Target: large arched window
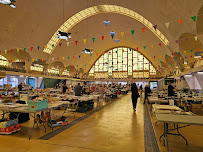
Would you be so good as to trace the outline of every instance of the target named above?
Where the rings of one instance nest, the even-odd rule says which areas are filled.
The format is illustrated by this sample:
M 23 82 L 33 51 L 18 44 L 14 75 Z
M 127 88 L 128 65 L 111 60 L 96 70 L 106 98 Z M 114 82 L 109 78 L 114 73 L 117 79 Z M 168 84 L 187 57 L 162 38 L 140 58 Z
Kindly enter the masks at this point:
M 0 66 L 8 66 L 9 64 L 8 60 L 4 57 L 5 56 L 0 55 Z
M 151 62 L 147 59 L 141 54 L 135 50 L 128 48 L 118 47 L 120 48 L 115 48 L 111 50 L 110 50 L 101 56 L 95 63 L 92 67 L 89 72 L 89 76 L 93 76 L 95 78 L 106 78 L 110 77 L 117 78 L 128 78 L 129 76 L 135 78 L 148 78 L 152 76 L 156 75 L 156 71 Z

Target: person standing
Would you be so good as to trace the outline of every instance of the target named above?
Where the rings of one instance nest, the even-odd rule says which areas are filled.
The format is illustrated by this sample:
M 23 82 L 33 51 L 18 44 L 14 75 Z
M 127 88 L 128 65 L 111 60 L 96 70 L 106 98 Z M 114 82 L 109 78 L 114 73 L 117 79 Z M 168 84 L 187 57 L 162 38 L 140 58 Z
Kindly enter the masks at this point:
M 140 90 L 140 96 L 142 99 L 143 88 L 141 83 L 139 90 Z
M 85 94 L 89 95 L 90 94 L 89 91 L 90 91 L 89 87 L 85 81 L 84 83 L 84 88 L 83 86 L 84 91 L 84 95 Z
M 75 86 L 75 96 L 81 96 L 82 92 L 82 86 L 81 88 L 80 84 L 79 82 L 77 86 Z
M 65 85 L 67 84 L 64 84 L 62 87 L 62 93 L 65 94 L 67 89 L 69 88 Z
M 131 92 L 132 97 L 133 109 L 135 111 L 136 111 L 137 101 L 137 100 L 139 96 L 137 85 L 134 83 L 133 82 L 131 89 L 132 94 Z
M 150 95 L 151 91 L 151 90 L 147 84 L 145 87 L 145 96 L 143 104 L 145 104 L 146 100 L 147 100 L 149 95 Z M 148 102 L 149 102 L 149 101 L 148 100 Z
M 22 91 L 22 84 L 21 82 L 18 86 L 18 91 Z
M 168 82 L 168 96 L 174 96 L 174 91 L 175 93 L 174 87 L 170 84 L 172 83 Z

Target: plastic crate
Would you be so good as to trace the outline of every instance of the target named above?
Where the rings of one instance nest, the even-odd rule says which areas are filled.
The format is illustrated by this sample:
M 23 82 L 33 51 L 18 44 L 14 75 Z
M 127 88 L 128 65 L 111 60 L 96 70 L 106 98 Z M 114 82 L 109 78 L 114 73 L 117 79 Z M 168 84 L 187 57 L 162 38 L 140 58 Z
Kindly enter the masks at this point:
M 37 110 L 47 109 L 48 107 L 48 100 L 44 100 L 40 101 L 28 101 L 28 110 L 39 111 Z
M 18 124 L 8 127 L 4 128 L 0 128 L 0 134 L 4 134 L 7 135 L 11 134 L 20 130 L 20 124 Z
M 18 123 L 18 119 L 13 119 L 15 120 L 11 120 L 5 121 L 7 120 L 1 120 L 0 127 L 1 128 L 5 128 L 15 125 L 19 124 Z

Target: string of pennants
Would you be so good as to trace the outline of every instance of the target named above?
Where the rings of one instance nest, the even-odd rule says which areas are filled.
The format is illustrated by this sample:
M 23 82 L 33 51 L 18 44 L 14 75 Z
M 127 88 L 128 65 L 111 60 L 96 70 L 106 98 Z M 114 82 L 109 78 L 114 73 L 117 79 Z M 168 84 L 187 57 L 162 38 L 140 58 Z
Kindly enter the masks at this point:
M 32 51 L 33 51 L 34 47 L 32 46 L 28 48 L 21 48 L 24 52 L 29 49 Z M 39 50 L 41 48 L 47 48 L 47 45 L 42 46 L 44 47 L 38 46 L 37 45 L 37 50 Z M 197 16 L 192 16 L 191 19 L 195 22 L 196 22 Z M 168 29 L 170 25 L 170 22 L 166 22 L 165 25 Z M 183 20 L 181 19 L 179 19 L 178 22 L 181 26 L 183 22 Z M 130 29 L 131 34 L 134 35 L 135 31 L 133 28 L 131 31 Z M 94 43 L 96 39 L 97 38 L 93 37 L 91 38 L 93 43 Z M 115 32 L 111 34 L 112 39 L 113 39 L 115 34 L 117 33 Z M 158 25 L 155 25 L 153 27 L 155 31 L 157 29 Z M 141 28 L 142 32 L 144 33 L 145 31 L 145 27 Z M 86 44 L 87 40 L 88 39 L 83 39 L 83 43 Z M 74 42 L 77 46 L 79 41 L 77 40 L 75 41 Z M 70 42 L 72 42 L 74 41 L 69 41 L 68 43 L 67 41 L 67 46 L 69 46 Z M 124 32 L 121 32 L 121 36 L 123 37 L 124 36 Z M 194 36 L 194 37 L 197 42 L 198 37 L 196 36 Z M 101 36 L 101 39 L 104 40 L 104 37 L 106 36 Z M 62 43 L 59 43 L 60 48 L 62 45 Z M 18 47 L 17 51 L 18 53 L 20 49 Z M 14 49 L 11 49 L 11 53 L 12 53 Z M 175 40 L 176 43 L 178 43 L 178 40 Z M 54 44 L 52 44 L 52 47 L 54 47 Z M 154 45 L 151 45 L 152 49 Z M 189 38 L 186 38 L 186 42 L 188 39 Z M 144 50 L 146 47 L 147 46 L 144 46 Z M 161 46 L 161 43 L 158 44 Z M 4 51 L 7 52 L 7 50 Z M 0 52 L 1 54 L 1 49 Z

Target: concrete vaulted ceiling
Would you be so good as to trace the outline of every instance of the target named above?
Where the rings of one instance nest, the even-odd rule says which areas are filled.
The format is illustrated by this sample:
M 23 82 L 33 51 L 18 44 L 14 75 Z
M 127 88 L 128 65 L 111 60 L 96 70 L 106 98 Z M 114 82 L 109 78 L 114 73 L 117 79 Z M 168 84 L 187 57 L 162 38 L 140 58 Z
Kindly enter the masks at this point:
M 64 22 L 80 11 L 90 7 L 102 5 L 115 5 L 127 8 L 141 15 L 158 28 L 162 34 L 166 37 L 169 42 L 169 46 L 164 45 L 162 41 L 152 31 L 139 21 L 128 16 L 120 14 L 110 13 L 96 13 L 96 15 L 90 17 L 78 23 L 70 29 L 72 36 L 68 48 L 65 40 L 61 40 L 62 46 L 56 45 L 54 47 L 54 51 L 50 54 L 44 53 L 44 45 L 47 45 L 51 38 L 63 23 L 63 0 L 30 0 L 32 1 L 17 0 L 16 4 L 17 8 L 13 9 L 5 5 L 0 5 L 1 16 L 0 18 L 1 22 L 0 29 L 1 33 L 0 38 L 0 50 L 12 50 L 27 48 L 26 51 L 32 59 L 49 59 L 46 64 L 55 65 L 56 61 L 62 62 L 64 66 L 74 65 L 74 67 L 83 68 L 84 72 L 88 72 L 89 68 L 102 53 L 114 47 L 121 46 L 131 47 L 132 48 L 137 49 L 151 61 L 156 67 L 166 65 L 159 61 L 166 61 L 166 64 L 171 64 L 171 62 L 178 62 L 171 60 L 174 56 L 170 54 L 178 52 L 184 57 L 184 53 L 180 47 L 175 41 L 179 39 L 183 33 L 190 33 L 196 36 L 198 27 L 201 34 L 200 27 L 189 17 L 198 15 L 200 8 L 202 7 L 203 1 L 199 0 L 185 0 L 185 3 L 181 0 L 164 1 L 162 0 L 138 0 L 140 1 L 128 0 L 125 1 L 121 0 L 101 0 L 97 1 L 93 0 L 89 0 L 87 6 L 87 1 L 83 0 L 64 0 Z M 87 48 L 87 42 L 85 46 L 82 39 L 88 39 L 88 48 L 93 49 L 94 52 L 92 56 L 86 54 L 86 58 L 82 53 L 82 49 Z M 119 39 L 122 40 L 118 43 L 113 42 L 109 34 L 110 31 L 116 31 L 115 39 Z M 107 27 L 101 23 L 105 20 L 109 20 L 113 23 Z M 165 25 L 166 22 L 171 22 L 168 30 Z M 178 22 L 179 18 L 183 20 L 183 24 L 181 26 Z M 133 36 L 130 31 L 134 28 L 135 32 Z M 141 29 L 141 28 L 146 27 L 144 34 Z M 122 39 L 120 32 L 124 32 L 124 36 Z M 95 42 L 93 43 L 91 38 L 95 37 Z M 199 24 L 200 20 L 200 17 L 196 19 Z M 75 45 L 74 41 L 78 41 L 78 45 Z M 101 39 L 101 36 L 105 36 L 104 40 Z M 36 46 L 40 46 L 39 52 Z M 32 51 L 31 51 L 30 47 L 34 47 Z M 157 44 L 162 43 L 161 47 Z M 87 19 L 88 19 L 88 29 L 87 26 Z M 152 49 L 151 45 L 155 45 Z M 146 45 L 146 49 L 142 48 Z M 70 59 L 66 58 L 70 55 Z M 167 53 L 168 58 L 165 58 Z M 201 46 L 203 44 L 199 41 Z M 89 66 L 84 67 L 85 64 Z

